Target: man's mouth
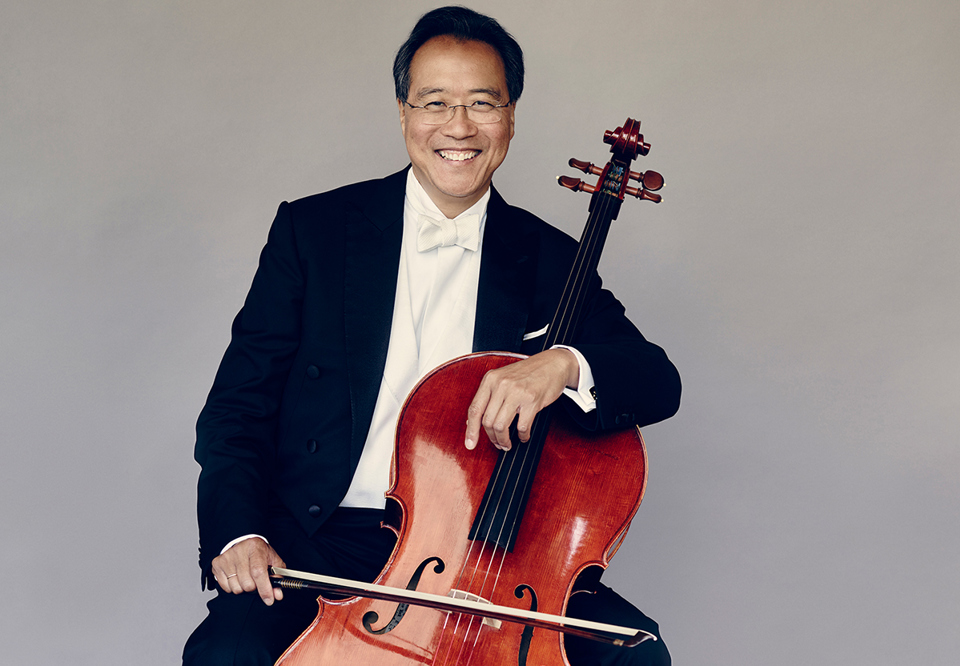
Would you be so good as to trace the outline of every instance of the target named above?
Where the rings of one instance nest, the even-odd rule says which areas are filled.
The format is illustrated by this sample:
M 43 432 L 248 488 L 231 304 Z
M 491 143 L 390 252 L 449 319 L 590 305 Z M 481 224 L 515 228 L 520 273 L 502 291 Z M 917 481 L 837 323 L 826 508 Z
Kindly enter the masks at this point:
M 438 150 L 437 152 L 444 160 L 453 161 L 465 161 L 473 158 L 479 155 L 481 151 L 477 150 Z

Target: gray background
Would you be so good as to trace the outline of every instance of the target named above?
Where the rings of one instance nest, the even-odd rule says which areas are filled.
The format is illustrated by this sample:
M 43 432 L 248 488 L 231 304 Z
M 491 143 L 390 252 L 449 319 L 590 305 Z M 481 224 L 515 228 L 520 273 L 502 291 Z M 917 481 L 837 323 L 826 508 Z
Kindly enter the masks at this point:
M 646 500 L 606 579 L 659 620 L 678 665 L 954 664 L 960 651 L 960 480 L 960 356 L 958 182 L 960 175 L 960 10 L 954 0 L 815 2 L 666 0 L 531 3 L 479 0 L 472 5 L 499 18 L 527 50 L 528 78 L 510 156 L 494 179 L 506 198 L 579 235 L 588 197 L 559 189 L 554 181 L 569 157 L 605 162 L 602 132 L 638 116 L 653 150 L 638 166 L 665 174 L 664 204 L 626 203 L 603 260 L 602 273 L 646 335 L 666 347 L 685 380 L 683 407 L 674 420 L 645 429 L 651 466 Z M 32 1 L 0 7 L 0 341 L 0 405 L 3 599 L 0 624 L 4 664 L 176 664 L 184 638 L 205 613 L 195 557 L 193 428 L 279 201 L 394 171 L 406 164 L 389 74 L 394 51 L 429 2 Z

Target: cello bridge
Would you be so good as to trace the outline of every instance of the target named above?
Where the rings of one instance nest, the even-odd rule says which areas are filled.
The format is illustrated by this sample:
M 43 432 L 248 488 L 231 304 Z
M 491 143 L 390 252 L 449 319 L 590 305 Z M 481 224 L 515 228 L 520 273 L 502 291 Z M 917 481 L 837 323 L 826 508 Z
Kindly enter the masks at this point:
M 447 596 L 456 599 L 466 600 L 481 603 L 492 604 L 492 602 L 477 595 L 465 591 L 453 589 L 449 592 Z M 482 620 L 482 624 L 497 630 L 501 629 L 502 622 L 499 620 L 484 617 Z

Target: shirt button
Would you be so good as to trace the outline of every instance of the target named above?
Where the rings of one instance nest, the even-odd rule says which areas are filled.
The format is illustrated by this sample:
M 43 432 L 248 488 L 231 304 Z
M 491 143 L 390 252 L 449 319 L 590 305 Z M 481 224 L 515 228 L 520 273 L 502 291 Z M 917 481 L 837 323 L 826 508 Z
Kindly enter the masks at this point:
M 309 439 L 307 443 L 307 448 L 308 452 L 312 454 L 317 452 L 318 445 L 317 441 L 313 439 Z
M 310 516 L 315 518 L 320 516 L 321 512 L 321 507 L 317 505 L 312 505 L 308 508 L 308 512 Z
M 318 367 L 314 365 L 309 365 L 306 369 L 306 374 L 308 378 L 313 379 L 317 379 L 320 375 L 320 371 Z

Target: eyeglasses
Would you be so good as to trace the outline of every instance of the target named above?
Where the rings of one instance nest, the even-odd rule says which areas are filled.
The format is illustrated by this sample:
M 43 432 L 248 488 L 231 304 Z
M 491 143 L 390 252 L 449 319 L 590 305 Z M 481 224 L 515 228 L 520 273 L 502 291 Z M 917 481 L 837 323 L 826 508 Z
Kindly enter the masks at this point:
M 417 117 L 423 123 L 429 125 L 443 125 L 453 119 L 456 108 L 464 108 L 468 119 L 477 124 L 487 124 L 499 122 L 502 117 L 502 109 L 510 105 L 510 102 L 498 105 L 485 101 L 478 100 L 470 104 L 449 105 L 442 101 L 433 101 L 421 106 L 412 105 L 408 102 L 403 102 L 409 107 L 418 111 Z

